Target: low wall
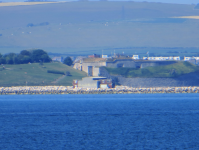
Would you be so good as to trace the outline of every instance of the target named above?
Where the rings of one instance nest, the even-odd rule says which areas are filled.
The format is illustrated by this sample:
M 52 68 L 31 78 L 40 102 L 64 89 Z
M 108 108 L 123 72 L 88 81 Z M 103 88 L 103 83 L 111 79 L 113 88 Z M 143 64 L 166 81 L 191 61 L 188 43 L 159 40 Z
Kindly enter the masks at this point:
M 113 68 L 123 67 L 136 68 L 143 68 L 151 66 L 157 66 L 168 65 L 176 63 L 176 61 L 159 61 L 143 60 L 145 61 L 139 60 L 126 59 L 122 59 L 120 60 L 116 60 L 112 62 L 108 62 L 106 63 L 106 67 Z
M 199 86 L 199 73 L 191 73 L 180 76 L 176 78 L 127 78 L 120 76 L 113 76 L 108 73 L 105 68 L 101 67 L 100 70 L 100 75 L 114 80 L 121 85 L 132 87 L 173 87 L 190 86 Z
M 118 80 L 121 85 L 123 85 L 133 87 L 173 87 L 190 86 L 199 86 L 199 73 L 188 73 L 190 74 L 183 75 L 179 77 L 175 78 L 126 78 L 119 76 L 118 75 Z

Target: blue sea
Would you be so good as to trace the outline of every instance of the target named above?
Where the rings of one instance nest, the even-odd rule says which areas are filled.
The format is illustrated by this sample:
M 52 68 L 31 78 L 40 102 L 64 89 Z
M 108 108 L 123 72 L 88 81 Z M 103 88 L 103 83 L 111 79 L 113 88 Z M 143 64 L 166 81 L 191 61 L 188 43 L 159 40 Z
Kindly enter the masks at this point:
M 181 149 L 199 150 L 199 94 L 128 94 L 120 95 L 115 94 L 111 95 L 0 95 L 0 150 L 87 150 L 167 150 Z

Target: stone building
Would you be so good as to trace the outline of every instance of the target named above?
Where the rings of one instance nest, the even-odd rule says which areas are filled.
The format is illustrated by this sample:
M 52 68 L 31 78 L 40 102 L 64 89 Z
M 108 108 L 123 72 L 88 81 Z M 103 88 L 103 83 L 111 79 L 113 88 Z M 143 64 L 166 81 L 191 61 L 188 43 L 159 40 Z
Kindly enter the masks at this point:
M 107 59 L 103 58 L 85 58 L 81 60 L 80 60 L 74 64 L 73 68 L 86 72 L 88 76 L 99 76 L 100 73 L 99 68 L 99 67 L 106 66 L 106 63 Z
M 73 88 L 113 88 L 114 86 L 113 81 L 112 83 L 112 79 L 108 79 L 105 77 L 86 77 L 82 78 L 82 80 L 73 80 Z
M 174 60 L 173 61 L 169 60 L 162 61 L 150 60 L 144 60 L 140 59 L 136 60 L 131 58 L 85 58 L 81 60 L 80 60 L 74 64 L 73 68 L 86 72 L 88 76 L 100 76 L 100 67 L 118 68 L 124 67 L 135 68 L 143 68 L 151 66 L 159 66 L 172 64 L 178 62 Z

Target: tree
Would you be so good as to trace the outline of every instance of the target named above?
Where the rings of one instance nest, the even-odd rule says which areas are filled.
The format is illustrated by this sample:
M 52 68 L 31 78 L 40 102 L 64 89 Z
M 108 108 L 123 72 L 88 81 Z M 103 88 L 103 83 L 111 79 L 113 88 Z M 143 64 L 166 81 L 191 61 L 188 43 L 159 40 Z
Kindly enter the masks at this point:
M 23 50 L 19 53 L 21 54 L 9 53 L 2 56 L 0 52 L 0 64 L 26 64 L 30 62 L 33 63 L 31 62 L 35 62 L 39 63 L 38 62 L 42 61 L 42 63 L 45 62 L 49 62 L 53 61 L 51 59 L 46 52 L 40 49 L 36 49 L 38 50 L 33 50 L 31 51 L 27 50 Z
M 41 60 L 44 62 L 50 62 L 51 60 L 51 58 L 47 55 L 49 54 L 44 54 L 41 56 Z
M 16 57 L 14 57 L 13 61 L 14 59 L 14 64 L 21 64 L 21 62 L 18 56 Z
M 31 54 L 32 63 L 33 62 L 40 62 L 40 60 L 44 62 L 50 62 L 51 60 L 51 59 L 45 51 L 40 49 L 36 49 L 38 50 L 33 50 Z
M 6 64 L 6 59 L 2 57 L 1 59 L 0 57 L 0 64 Z
M 21 61 L 22 64 L 26 64 L 30 62 L 31 62 L 31 58 L 28 56 L 24 56 L 21 60 Z
M 10 53 L 3 56 L 4 59 L 5 57 L 6 63 L 7 64 L 14 64 L 14 59 L 17 55 L 14 53 Z
M 27 50 L 22 50 L 20 53 L 21 55 L 30 56 L 32 54 Z
M 9 64 L 14 64 L 13 58 L 7 57 L 6 58 L 6 63 Z
M 71 58 L 69 57 L 67 57 L 65 58 L 63 63 L 69 66 L 71 66 L 73 62 Z
M 17 55 L 14 53 L 8 53 L 10 54 L 6 54 L 2 57 L 6 58 L 9 57 L 9 58 L 13 58 Z

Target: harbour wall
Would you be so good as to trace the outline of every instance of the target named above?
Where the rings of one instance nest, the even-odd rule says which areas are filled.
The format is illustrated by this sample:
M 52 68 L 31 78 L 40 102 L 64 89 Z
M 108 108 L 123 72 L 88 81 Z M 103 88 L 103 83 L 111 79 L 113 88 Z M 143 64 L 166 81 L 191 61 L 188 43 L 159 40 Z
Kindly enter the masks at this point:
M 17 94 L 15 95 L 26 94 L 31 94 L 29 95 L 36 94 L 140 94 L 159 93 L 199 93 L 199 87 L 166 87 L 146 88 L 136 88 L 124 86 L 117 86 L 114 88 L 109 88 L 105 89 L 101 88 L 75 88 L 68 86 L 24 86 L 22 87 L 0 87 L 0 95 L 12 95 Z
M 188 74 L 182 75 L 178 77 L 172 78 L 127 78 L 120 76 L 117 77 L 118 81 L 121 85 L 132 87 L 146 87 L 144 88 L 151 87 L 174 87 L 195 86 L 199 86 L 199 73 L 190 73 Z
M 144 88 L 153 87 L 172 87 L 195 86 L 199 86 L 199 72 L 191 73 L 182 75 L 178 77 L 172 78 L 127 78 L 120 76 L 114 76 L 109 74 L 105 68 L 101 67 L 100 68 L 100 75 L 108 78 L 114 80 L 121 85 L 138 88 L 139 87 L 146 87 Z

